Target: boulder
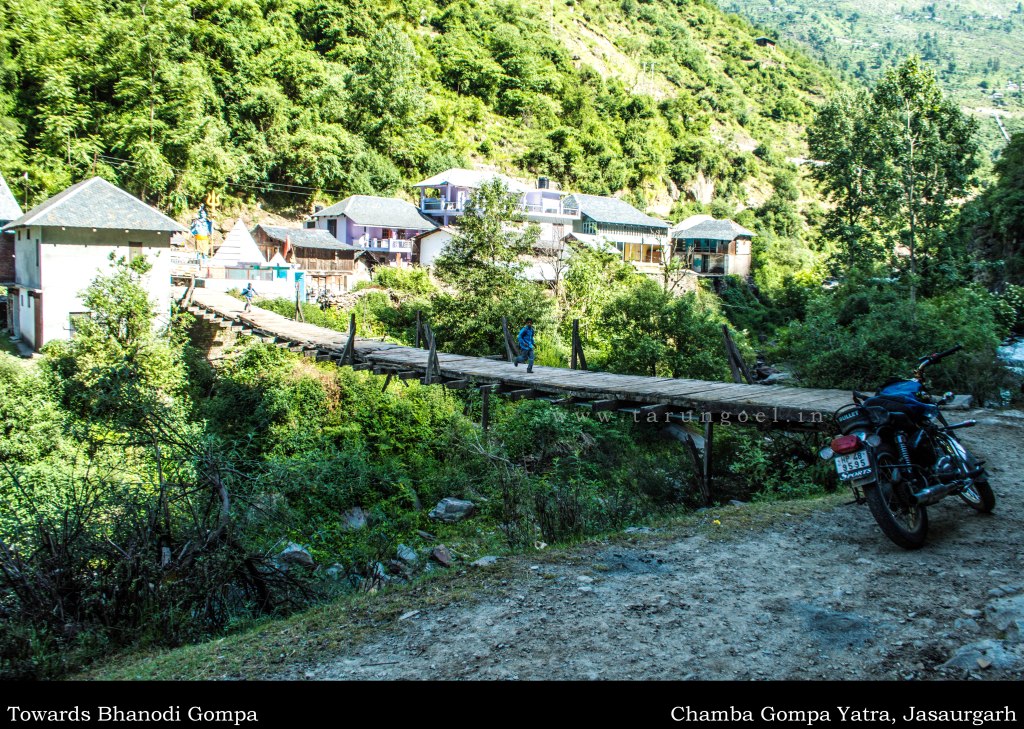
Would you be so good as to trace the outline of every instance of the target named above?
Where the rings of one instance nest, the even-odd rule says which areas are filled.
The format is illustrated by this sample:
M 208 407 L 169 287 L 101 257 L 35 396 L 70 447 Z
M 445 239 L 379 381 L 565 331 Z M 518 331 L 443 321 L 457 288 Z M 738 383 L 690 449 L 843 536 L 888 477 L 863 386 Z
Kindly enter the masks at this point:
M 943 406 L 944 409 L 949 410 L 967 410 L 973 408 L 973 397 L 970 395 L 955 395 L 950 402 Z
M 418 560 L 418 556 L 415 550 L 404 544 L 399 544 L 396 549 L 396 554 L 399 560 L 409 565 L 414 565 Z
M 451 523 L 460 521 L 471 515 L 474 511 L 475 505 L 470 501 L 452 498 L 448 497 L 441 500 L 428 514 L 430 518 L 441 521 Z
M 498 558 L 497 556 L 489 556 L 491 555 L 482 557 L 471 563 L 471 566 L 478 567 L 485 567 L 493 565 L 497 562 Z
M 341 516 L 341 525 L 344 530 L 349 531 L 355 531 L 366 527 L 367 521 L 365 513 L 361 508 L 357 506 L 344 512 Z
M 325 570 L 325 574 L 333 580 L 342 580 L 346 575 L 346 570 L 340 563 L 334 563 Z
M 300 545 L 290 541 L 283 551 L 277 555 L 276 560 L 280 564 L 286 566 L 293 566 L 312 567 L 315 563 L 314 559 L 308 551 Z
M 453 560 L 452 556 L 446 547 L 442 544 L 432 549 L 430 553 L 430 557 L 445 567 L 451 566 Z
M 989 601 L 985 609 L 985 619 L 999 631 L 1006 633 L 1008 638 L 1019 641 L 1023 638 L 1021 631 L 1024 626 L 1024 594 L 1017 594 L 1006 597 L 998 597 Z
M 941 667 L 946 668 L 958 668 L 973 671 L 990 667 L 998 669 L 1012 669 L 1021 665 L 1021 658 L 1015 653 L 1008 650 L 1002 641 L 990 640 L 985 640 L 963 646 Z

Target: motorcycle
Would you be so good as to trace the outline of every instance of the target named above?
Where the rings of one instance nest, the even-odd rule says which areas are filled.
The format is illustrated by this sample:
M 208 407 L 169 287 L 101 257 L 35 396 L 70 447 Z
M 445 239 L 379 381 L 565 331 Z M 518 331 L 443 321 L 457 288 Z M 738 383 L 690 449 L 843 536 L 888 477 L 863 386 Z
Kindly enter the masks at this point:
M 925 370 L 962 349 L 962 344 L 945 351 L 920 358 L 911 379 L 890 379 L 873 395 L 853 391 L 853 403 L 836 410 L 835 419 L 841 433 L 819 452 L 821 459 L 834 461 L 839 480 L 849 484 L 858 504 L 866 503 L 884 534 L 896 544 L 906 549 L 917 549 L 925 543 L 928 527 L 927 507 L 949 496 L 958 496 L 975 510 L 985 513 L 993 510 L 996 501 L 982 462 L 978 460 L 955 438 L 954 431 L 976 425 L 974 419 L 950 425 L 938 407 L 952 400 L 952 392 L 936 400 L 928 393 L 925 384 Z

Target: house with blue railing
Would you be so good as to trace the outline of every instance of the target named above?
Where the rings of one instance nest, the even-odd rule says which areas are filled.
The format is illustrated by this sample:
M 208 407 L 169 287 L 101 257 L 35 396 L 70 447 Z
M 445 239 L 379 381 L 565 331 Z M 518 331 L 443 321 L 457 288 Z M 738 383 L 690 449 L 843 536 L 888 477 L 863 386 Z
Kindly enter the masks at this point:
M 413 240 L 416 236 L 437 228 L 436 223 L 423 216 L 413 204 L 399 199 L 361 195 L 353 195 L 329 207 L 314 212 L 307 227 L 327 230 L 336 240 L 372 254 L 375 259 L 390 265 L 411 264 L 413 255 Z
M 463 213 L 472 194 L 486 182 L 495 179 L 500 180 L 514 197 L 519 211 L 527 221 L 536 223 L 540 230 L 537 248 L 555 248 L 565 235 L 573 230 L 573 226 L 580 218 L 580 210 L 567 202 L 566 196 L 553 181 L 546 177 L 539 177 L 535 185 L 527 184 L 493 171 L 452 168 L 414 185 L 420 194 L 419 212 L 430 217 L 442 226 L 454 225 Z

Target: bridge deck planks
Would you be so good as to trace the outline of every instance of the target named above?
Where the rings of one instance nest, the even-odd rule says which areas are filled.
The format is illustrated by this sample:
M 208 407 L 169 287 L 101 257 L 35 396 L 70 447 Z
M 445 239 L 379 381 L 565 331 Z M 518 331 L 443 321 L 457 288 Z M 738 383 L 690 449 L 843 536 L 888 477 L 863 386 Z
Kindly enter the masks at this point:
M 497 384 L 516 390 L 534 390 L 537 394 L 650 405 L 662 404 L 673 410 L 704 411 L 720 415 L 745 413 L 751 418 L 759 413 L 782 423 L 819 423 L 825 428 L 837 408 L 852 401 L 846 391 L 800 388 L 782 385 L 770 386 L 617 374 L 584 370 L 535 366 L 533 373 L 527 374 L 523 366 L 516 368 L 508 361 L 437 352 L 441 375 L 450 379 L 473 381 L 476 385 Z M 243 324 L 258 336 L 272 336 L 336 360 L 340 358 L 347 344 L 347 334 L 296 321 L 257 307 L 244 312 L 244 303 L 225 294 L 194 288 L 190 310 L 213 316 L 224 326 Z M 426 372 L 429 351 L 377 340 L 357 338 L 354 347 L 356 359 L 379 367 Z

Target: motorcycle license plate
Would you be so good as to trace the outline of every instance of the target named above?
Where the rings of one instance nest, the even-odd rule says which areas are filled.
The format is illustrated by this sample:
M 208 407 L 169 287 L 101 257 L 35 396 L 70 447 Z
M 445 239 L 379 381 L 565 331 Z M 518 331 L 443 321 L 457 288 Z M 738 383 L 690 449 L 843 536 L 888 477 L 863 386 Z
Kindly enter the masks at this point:
M 871 475 L 872 469 L 867 451 L 862 449 L 852 453 L 836 456 L 835 463 L 838 476 L 842 480 L 848 480 Z

